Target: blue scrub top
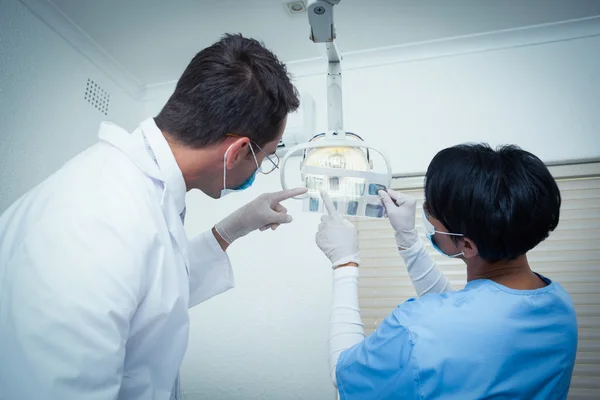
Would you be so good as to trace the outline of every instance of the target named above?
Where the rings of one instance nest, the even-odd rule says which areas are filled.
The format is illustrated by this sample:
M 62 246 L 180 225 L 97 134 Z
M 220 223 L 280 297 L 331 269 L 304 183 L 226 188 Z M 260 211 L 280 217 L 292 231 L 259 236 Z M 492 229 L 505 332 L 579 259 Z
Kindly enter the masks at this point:
M 371 400 L 448 399 L 464 400 L 487 399 L 565 399 L 568 391 L 575 361 L 578 337 L 575 312 L 571 299 L 560 285 L 543 277 L 548 286 L 534 290 L 513 290 L 489 280 L 470 281 L 463 290 L 441 294 L 429 294 L 417 299 L 411 299 L 397 308 L 383 321 L 375 332 L 360 343 L 342 353 L 336 368 L 338 388 L 342 400 L 367 399 Z

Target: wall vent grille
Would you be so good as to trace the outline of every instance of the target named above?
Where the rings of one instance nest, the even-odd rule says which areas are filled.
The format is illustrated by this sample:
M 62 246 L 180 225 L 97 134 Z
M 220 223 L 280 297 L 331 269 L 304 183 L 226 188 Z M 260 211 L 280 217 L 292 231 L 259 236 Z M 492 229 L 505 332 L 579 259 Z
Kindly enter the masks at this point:
M 104 115 L 108 115 L 108 111 L 110 102 L 110 94 L 101 87 L 94 81 L 92 79 L 88 78 L 85 92 L 84 99 L 90 104 Z

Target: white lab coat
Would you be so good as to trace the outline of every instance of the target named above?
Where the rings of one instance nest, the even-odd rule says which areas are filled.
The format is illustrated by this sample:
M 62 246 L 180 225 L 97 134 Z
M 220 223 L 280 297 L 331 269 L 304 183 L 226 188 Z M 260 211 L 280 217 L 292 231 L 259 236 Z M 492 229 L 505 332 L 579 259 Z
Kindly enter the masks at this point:
M 0 399 L 17 400 L 169 399 L 188 343 L 188 308 L 233 287 L 234 282 L 230 262 L 209 230 L 188 242 L 180 215 L 184 210 L 186 189 L 181 172 L 167 143 L 152 119 L 147 119 L 131 134 L 112 124 L 101 124 L 98 143 L 79 155 L 12 205 L 0 218 Z M 152 151 L 145 146 L 144 135 Z

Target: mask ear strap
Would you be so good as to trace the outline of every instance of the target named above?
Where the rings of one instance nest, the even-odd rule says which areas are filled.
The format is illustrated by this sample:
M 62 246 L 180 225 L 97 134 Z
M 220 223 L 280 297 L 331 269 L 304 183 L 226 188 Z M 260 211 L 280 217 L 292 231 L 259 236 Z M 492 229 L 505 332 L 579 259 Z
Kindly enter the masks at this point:
M 234 144 L 230 145 L 224 154 L 223 169 L 224 169 L 223 180 L 223 189 L 227 189 L 226 186 L 226 180 L 227 162 L 227 154 L 233 145 Z
M 249 143 L 249 146 L 253 156 L 255 160 L 256 166 L 257 164 L 257 169 L 260 169 L 260 167 L 257 160 L 255 153 L 252 146 L 252 143 Z

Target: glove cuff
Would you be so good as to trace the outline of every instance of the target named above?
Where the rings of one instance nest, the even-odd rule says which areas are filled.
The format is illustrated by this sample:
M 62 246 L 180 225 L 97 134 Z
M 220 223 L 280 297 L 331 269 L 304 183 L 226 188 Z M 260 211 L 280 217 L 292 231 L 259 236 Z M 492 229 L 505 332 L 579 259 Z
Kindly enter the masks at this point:
M 401 250 L 405 250 L 410 248 L 418 242 L 419 238 L 417 230 L 413 229 L 409 231 L 400 231 L 395 233 L 396 244 Z
M 226 225 L 226 220 L 221 221 L 215 225 L 215 229 L 217 233 L 221 236 L 222 239 L 230 245 L 236 240 L 239 238 L 238 236 L 233 234 L 229 233 L 227 228 Z
M 360 266 L 360 262 L 359 253 L 356 253 L 351 255 L 347 256 L 335 261 L 336 262 L 332 262 L 332 268 L 335 268 L 334 269 L 339 266 L 342 265 L 350 263 L 355 263 Z

